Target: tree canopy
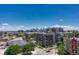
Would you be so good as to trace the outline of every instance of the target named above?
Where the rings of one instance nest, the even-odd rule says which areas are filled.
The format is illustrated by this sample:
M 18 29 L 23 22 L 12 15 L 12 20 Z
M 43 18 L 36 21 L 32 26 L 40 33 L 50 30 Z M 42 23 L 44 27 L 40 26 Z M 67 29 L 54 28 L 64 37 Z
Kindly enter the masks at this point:
M 24 52 L 28 53 L 32 53 L 30 52 L 33 51 L 35 46 L 34 45 L 33 43 L 30 43 L 26 44 L 23 48 L 23 52 L 26 53 Z
M 17 45 L 12 45 L 8 47 L 7 50 L 3 53 L 6 55 L 15 55 L 19 53 L 20 51 L 20 47 Z

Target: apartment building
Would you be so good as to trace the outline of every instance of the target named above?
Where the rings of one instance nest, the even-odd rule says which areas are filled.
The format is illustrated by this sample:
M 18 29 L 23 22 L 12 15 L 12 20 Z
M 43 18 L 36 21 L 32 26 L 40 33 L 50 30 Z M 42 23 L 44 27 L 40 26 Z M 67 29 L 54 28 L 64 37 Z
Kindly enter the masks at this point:
M 64 42 L 65 48 L 64 46 L 65 51 L 69 53 L 71 55 L 79 55 L 79 38 L 77 37 L 75 38 L 66 38 L 65 37 Z
M 36 35 L 36 39 L 37 43 L 38 43 L 43 46 L 46 47 L 51 46 L 56 43 L 60 41 L 61 41 L 62 36 L 61 35 L 60 36 L 58 32 L 58 34 L 56 33 L 37 33 Z

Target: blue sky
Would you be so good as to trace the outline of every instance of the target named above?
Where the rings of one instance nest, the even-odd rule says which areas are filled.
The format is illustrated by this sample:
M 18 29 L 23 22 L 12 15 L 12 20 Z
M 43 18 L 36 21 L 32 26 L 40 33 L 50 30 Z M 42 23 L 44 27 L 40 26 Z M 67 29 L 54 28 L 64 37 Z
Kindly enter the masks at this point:
M 79 25 L 79 5 L 75 4 L 77 5 L 73 5 L 69 4 L 70 5 L 66 4 L 59 4 L 61 5 L 57 4 L 34 4 L 36 5 L 32 4 L 24 4 L 26 5 L 22 4 L 24 5 L 20 4 L 19 5 L 17 4 L 12 5 L 8 4 L 10 5 L 2 4 L 4 5 L 0 5 L 0 25 L 2 28 L 6 27 L 4 28 L 8 28 L 7 31 L 9 29 L 13 27 L 11 26 L 18 28 L 16 27 L 22 28 L 26 28 L 24 29 L 29 28 L 37 27 L 40 28 L 38 27 L 52 26 L 56 24 L 58 24 L 59 27 L 59 25 L 66 26 L 71 26 L 69 27 L 74 26 L 78 27 Z

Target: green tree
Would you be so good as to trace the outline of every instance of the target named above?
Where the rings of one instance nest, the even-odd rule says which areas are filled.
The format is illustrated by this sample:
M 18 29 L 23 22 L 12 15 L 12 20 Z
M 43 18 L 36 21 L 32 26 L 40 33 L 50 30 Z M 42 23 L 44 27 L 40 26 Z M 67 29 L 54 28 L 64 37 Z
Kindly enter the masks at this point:
M 64 55 L 64 43 L 62 42 L 57 45 L 58 51 L 59 56 L 60 55 Z
M 17 45 L 12 45 L 8 47 L 7 50 L 3 53 L 6 55 L 15 55 L 19 53 L 20 51 L 20 47 Z
M 27 42 L 30 43 L 31 43 L 35 45 L 36 43 L 36 34 L 34 33 L 32 33 L 28 35 Z
M 75 37 L 79 37 L 79 32 L 76 32 L 75 35 Z
M 18 30 L 18 35 L 19 37 L 23 37 L 25 34 L 23 30 Z
M 26 44 L 23 48 L 23 54 L 31 54 L 31 51 L 33 51 L 35 46 L 33 43 L 30 43 Z

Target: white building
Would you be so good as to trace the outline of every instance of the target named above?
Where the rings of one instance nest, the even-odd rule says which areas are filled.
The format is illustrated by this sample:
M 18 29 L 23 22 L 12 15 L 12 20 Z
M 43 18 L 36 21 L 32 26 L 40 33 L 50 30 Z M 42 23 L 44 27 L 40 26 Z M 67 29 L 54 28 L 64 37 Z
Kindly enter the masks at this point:
M 10 45 L 15 45 L 22 46 L 26 44 L 26 41 L 21 38 L 23 37 L 18 37 L 20 38 L 16 38 L 12 40 L 10 40 L 7 42 L 9 46 Z

